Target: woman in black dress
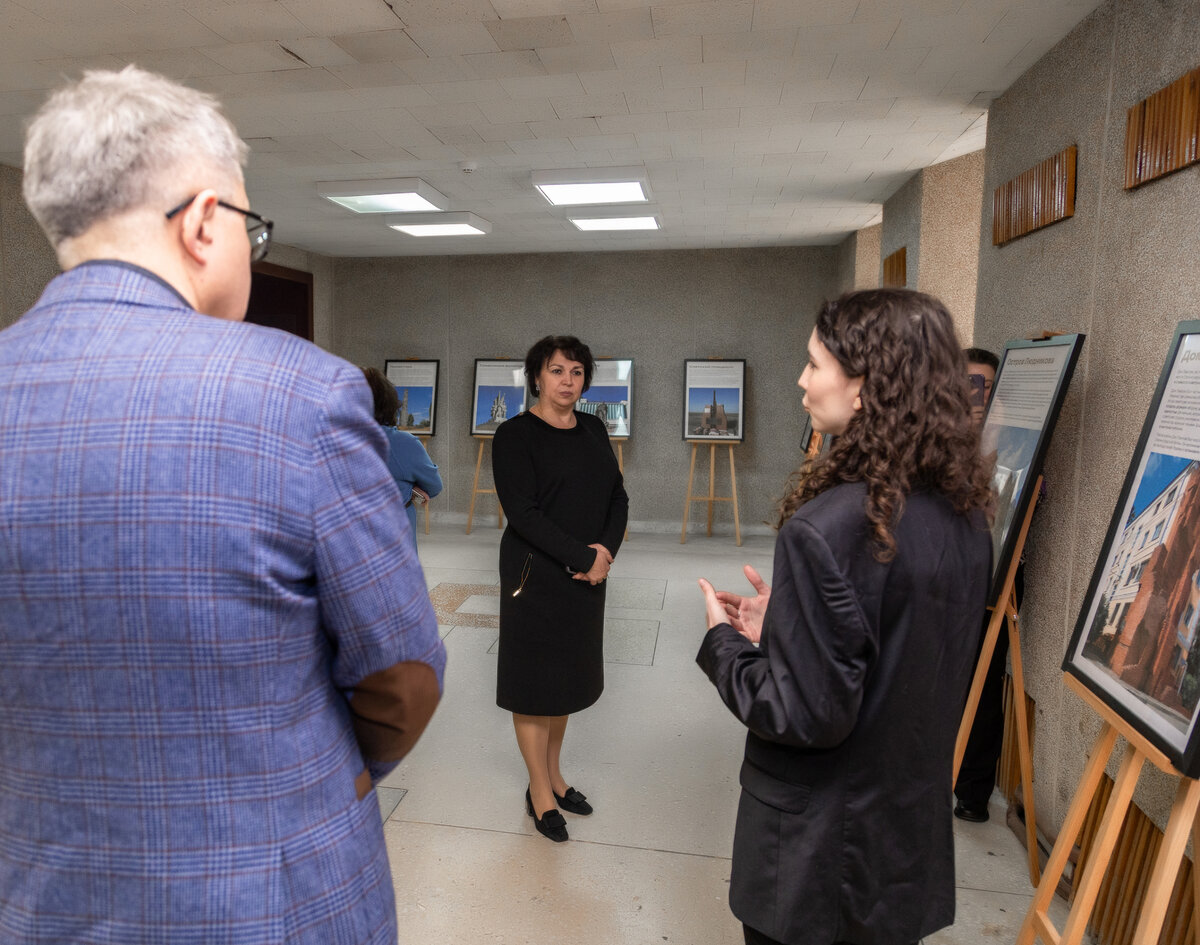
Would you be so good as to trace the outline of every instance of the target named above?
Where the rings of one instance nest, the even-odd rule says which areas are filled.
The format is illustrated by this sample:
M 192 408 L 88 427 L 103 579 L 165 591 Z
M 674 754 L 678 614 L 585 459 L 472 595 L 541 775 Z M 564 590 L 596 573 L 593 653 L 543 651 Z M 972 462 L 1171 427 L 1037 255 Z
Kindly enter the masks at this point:
M 733 714 L 748 727 L 730 879 L 730 903 L 749 945 L 908 944 L 953 922 L 955 898 L 950 782 L 955 737 L 975 659 L 990 575 L 990 472 L 969 419 L 966 367 L 948 311 L 930 295 L 900 289 L 881 289 L 849 294 L 822 307 L 808 343 L 809 361 L 799 381 L 814 430 L 837 437 L 832 449 L 803 470 L 799 486 L 782 504 L 772 588 L 747 566 L 755 597 L 715 591 L 703 580 L 709 628 L 697 659 Z
M 560 752 L 569 715 L 593 705 L 603 690 L 602 646 L 605 580 L 625 532 L 628 500 L 603 420 L 573 408 L 591 381 L 594 362 L 588 347 L 572 336 L 546 336 L 529 349 L 524 371 L 535 402 L 527 411 L 498 426 L 493 439 L 493 474 L 498 497 L 509 519 L 500 548 L 501 597 L 497 705 L 512 712 L 517 741 L 530 778 L 525 805 L 539 832 L 558 843 L 569 838 L 559 808 L 581 815 L 593 811 L 583 794 L 569 786 L 560 769 Z

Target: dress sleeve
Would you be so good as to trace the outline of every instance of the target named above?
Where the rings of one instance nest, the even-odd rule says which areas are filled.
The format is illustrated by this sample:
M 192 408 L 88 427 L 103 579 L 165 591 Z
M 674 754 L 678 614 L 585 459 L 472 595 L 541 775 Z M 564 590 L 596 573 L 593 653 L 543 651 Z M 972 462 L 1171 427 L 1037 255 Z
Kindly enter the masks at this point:
M 351 693 L 350 707 L 359 744 L 375 778 L 382 777 L 417 738 L 435 708 L 443 679 L 445 654 L 404 510 L 385 460 L 386 439 L 371 415 L 369 393 L 359 371 L 346 367 L 334 380 L 313 446 L 313 520 L 316 584 L 323 627 L 333 641 L 333 684 Z
M 437 496 L 443 490 L 443 483 L 437 466 L 417 436 L 410 434 L 405 437 L 405 463 L 414 484 L 425 491 L 431 498 Z
M 610 497 L 604 531 L 600 541 L 615 558 L 623 541 L 628 519 L 628 496 L 623 484 L 623 477 L 618 467 L 615 471 L 616 475 Z M 597 419 L 598 433 L 604 448 L 611 457 L 612 447 L 605 424 Z M 613 458 L 613 466 L 617 466 Z
M 537 478 L 532 448 L 526 431 L 511 426 L 512 420 L 498 427 L 493 439 L 492 450 L 493 477 L 499 500 L 514 530 L 524 539 L 548 555 L 575 571 L 588 571 L 596 560 L 597 552 L 587 544 L 572 537 L 547 516 L 539 506 L 536 491 Z
M 822 535 L 810 525 L 794 518 L 781 529 L 775 574 L 761 647 L 756 647 L 725 623 L 709 629 L 696 659 L 734 715 L 761 738 L 798 747 L 829 748 L 840 744 L 853 730 L 863 698 L 863 685 L 878 652 L 878 635 L 869 628 L 854 589 L 836 563 Z

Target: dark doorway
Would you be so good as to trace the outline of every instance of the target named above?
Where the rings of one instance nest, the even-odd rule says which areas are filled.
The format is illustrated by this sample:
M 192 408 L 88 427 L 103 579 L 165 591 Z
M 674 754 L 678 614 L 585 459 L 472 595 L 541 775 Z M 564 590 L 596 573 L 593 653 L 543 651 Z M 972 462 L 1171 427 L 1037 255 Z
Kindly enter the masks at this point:
M 252 285 L 246 321 L 287 331 L 310 341 L 313 339 L 313 275 L 309 273 L 265 262 L 259 262 L 252 265 Z

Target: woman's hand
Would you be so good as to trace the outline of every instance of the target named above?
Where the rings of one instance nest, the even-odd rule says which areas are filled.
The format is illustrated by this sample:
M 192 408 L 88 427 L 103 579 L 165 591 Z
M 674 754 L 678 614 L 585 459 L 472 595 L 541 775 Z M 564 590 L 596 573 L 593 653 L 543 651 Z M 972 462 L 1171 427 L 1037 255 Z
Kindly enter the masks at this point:
M 715 591 L 709 582 L 701 578 L 699 582 L 706 599 L 706 612 L 710 629 L 720 623 L 728 622 L 741 634 L 753 643 L 758 643 L 761 637 L 762 625 L 771 590 L 756 570 L 751 565 L 746 565 L 743 572 L 756 591 L 755 597 L 746 597 L 725 591 Z
M 596 557 L 590 570 L 586 572 L 578 572 L 572 576 L 574 580 L 586 580 L 593 586 L 603 582 L 607 577 L 614 557 L 603 544 L 595 543 L 588 546 L 596 550 Z

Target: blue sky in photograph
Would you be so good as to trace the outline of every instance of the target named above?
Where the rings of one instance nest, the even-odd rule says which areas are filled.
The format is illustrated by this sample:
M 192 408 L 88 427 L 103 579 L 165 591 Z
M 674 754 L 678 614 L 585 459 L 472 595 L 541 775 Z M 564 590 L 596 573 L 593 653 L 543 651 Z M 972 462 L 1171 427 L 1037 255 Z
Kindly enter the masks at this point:
M 593 385 L 589 390 L 582 395 L 584 399 L 593 402 L 597 402 L 602 401 L 611 403 L 623 400 L 627 396 L 628 388 L 621 386 L 607 386 Z
M 507 414 L 509 418 L 516 416 L 520 411 L 525 387 L 505 387 L 490 385 L 480 385 L 478 389 L 475 416 L 475 425 L 489 422 L 492 403 L 495 399 L 497 392 L 503 392 L 507 408 Z
M 414 423 L 429 419 L 430 409 L 433 391 L 432 387 L 397 387 L 398 396 L 403 400 L 404 390 L 408 389 L 408 411 L 414 418 Z M 406 418 L 401 418 L 402 423 Z
M 688 412 L 698 413 L 712 404 L 714 387 L 699 387 L 689 389 Z M 715 388 L 717 402 L 724 405 L 727 413 L 738 412 L 738 396 L 739 392 L 737 388 Z
M 1169 484 L 1192 460 L 1185 458 L 1152 452 L 1149 457 L 1135 496 L 1129 517 L 1129 521 L 1133 520 L 1149 505 L 1154 501 Z

